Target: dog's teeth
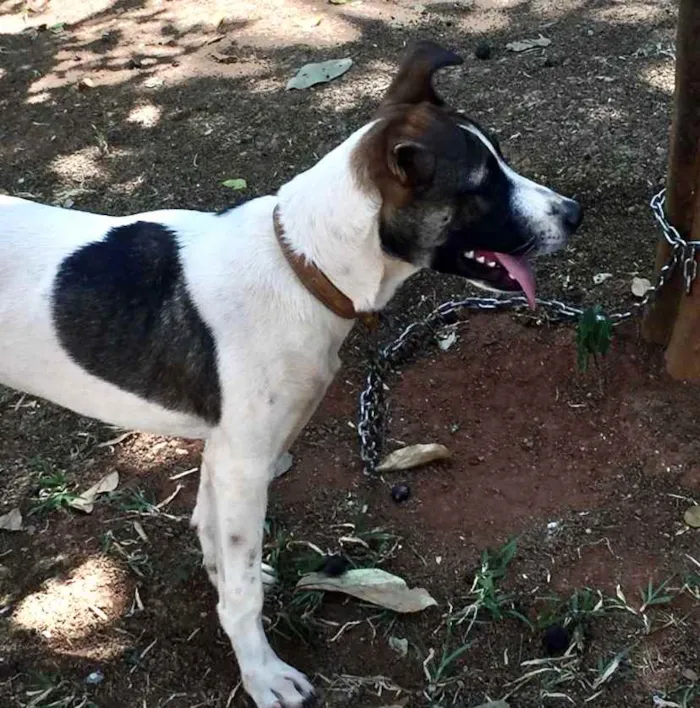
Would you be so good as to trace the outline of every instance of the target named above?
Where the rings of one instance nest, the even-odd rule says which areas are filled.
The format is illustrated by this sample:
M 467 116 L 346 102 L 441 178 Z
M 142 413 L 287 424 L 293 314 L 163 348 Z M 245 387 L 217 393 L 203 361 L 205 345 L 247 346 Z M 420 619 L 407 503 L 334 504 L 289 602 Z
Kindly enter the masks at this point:
M 476 259 L 478 263 L 484 264 L 486 263 L 486 259 L 482 256 L 477 256 Z
M 465 257 L 470 259 L 474 259 L 474 251 L 469 251 L 464 253 Z
M 495 268 L 497 264 L 495 261 L 490 261 L 486 263 L 488 264 L 487 265 L 492 268 Z

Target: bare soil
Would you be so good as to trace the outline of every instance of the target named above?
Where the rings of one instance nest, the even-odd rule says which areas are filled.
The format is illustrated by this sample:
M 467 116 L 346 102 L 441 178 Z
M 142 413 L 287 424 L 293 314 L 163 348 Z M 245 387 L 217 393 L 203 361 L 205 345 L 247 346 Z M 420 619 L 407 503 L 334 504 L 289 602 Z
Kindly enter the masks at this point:
M 471 706 L 508 695 L 511 706 L 572 705 L 652 707 L 655 693 L 678 706 L 693 706 L 700 667 L 698 532 L 683 524 L 683 513 L 698 497 L 697 387 L 667 379 L 661 351 L 641 340 L 636 319 L 618 328 L 611 354 L 584 374 L 577 369 L 573 328 L 524 314 L 471 314 L 456 324 L 457 342 L 446 352 L 429 342 L 387 380 L 390 409 L 384 449 L 420 442 L 442 442 L 453 452 L 451 461 L 371 480 L 362 473 L 354 424 L 372 338 L 358 330 L 345 346 L 345 367 L 296 447 L 293 471 L 273 485 L 267 548 L 282 581 L 265 606 L 271 639 L 283 657 L 314 677 L 324 706 Z M 169 206 L 210 209 L 272 191 L 368 120 L 406 41 L 421 35 L 438 39 L 466 56 L 464 67 L 444 72 L 440 89 L 451 102 L 495 130 L 515 167 L 580 199 L 587 209 L 585 227 L 567 250 L 538 264 L 539 293 L 582 304 L 628 309 L 632 276 L 650 277 L 656 233 L 646 204 L 663 183 L 673 84 L 674 3 L 601 0 L 329 3 L 319 0 L 265 0 L 261 2 L 109 0 L 0 1 L 0 188 L 9 193 L 93 211 L 124 213 Z M 126 435 L 10 390 L 0 392 L 0 515 L 18 505 L 26 519 L 23 532 L 0 532 L 0 706 L 188 707 L 246 706 L 231 650 L 216 620 L 214 599 L 188 519 L 194 501 L 201 444 L 140 434 Z M 298 573 L 319 563 L 311 544 L 325 552 L 342 550 L 358 565 L 378 565 L 431 592 L 440 605 L 419 615 L 401 618 L 334 595 L 301 598 L 292 592 Z M 441 302 L 470 292 L 461 281 L 423 274 L 410 281 L 388 309 L 377 340 L 386 341 Z M 502 618 L 483 608 L 474 626 L 445 624 L 473 601 L 472 582 L 483 575 L 484 550 L 498 550 L 517 537 L 517 553 L 497 583 Z M 303 92 L 285 92 L 285 81 L 305 62 L 348 56 L 356 63 L 341 80 Z M 120 485 L 87 515 L 60 508 L 60 487 L 73 494 L 117 469 Z M 567 618 L 580 634 L 571 658 L 542 663 L 544 629 Z M 508 42 L 541 34 L 553 40 L 547 49 L 518 55 L 505 49 Z M 410 484 L 411 497 L 401 505 L 392 501 L 388 488 L 398 481 Z M 245 177 L 249 189 L 235 196 L 220 183 Z M 570 610 L 583 597 L 604 598 L 604 606 Z M 485 40 L 493 50 L 489 60 L 476 60 L 473 49 Z M 389 644 L 390 637 L 408 640 L 408 654 L 402 658 Z M 464 650 L 435 675 L 441 660 L 464 645 Z M 612 275 L 597 286 L 592 277 L 599 273 Z

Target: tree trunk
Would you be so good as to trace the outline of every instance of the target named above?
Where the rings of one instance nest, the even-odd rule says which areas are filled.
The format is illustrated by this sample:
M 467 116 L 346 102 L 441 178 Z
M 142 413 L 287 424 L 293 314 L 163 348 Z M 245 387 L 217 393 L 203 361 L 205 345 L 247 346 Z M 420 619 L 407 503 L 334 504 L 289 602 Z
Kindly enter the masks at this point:
M 680 0 L 677 30 L 675 84 L 675 106 L 671 132 L 668 170 L 666 211 L 669 220 L 684 238 L 689 238 L 693 225 L 693 220 L 700 167 L 700 2 L 696 0 Z M 642 331 L 646 339 L 665 346 L 670 340 L 683 295 L 683 281 L 678 268 L 672 278 L 668 281 L 646 313 Z M 670 248 L 663 237 L 657 249 L 655 270 L 657 274 L 670 255 Z M 683 368 L 674 349 L 669 360 L 674 362 L 674 371 Z M 700 298 L 692 297 L 694 307 L 700 311 Z M 700 290 L 700 281 L 694 290 Z M 697 342 L 700 347 L 700 331 Z M 685 340 L 686 334 L 680 336 Z

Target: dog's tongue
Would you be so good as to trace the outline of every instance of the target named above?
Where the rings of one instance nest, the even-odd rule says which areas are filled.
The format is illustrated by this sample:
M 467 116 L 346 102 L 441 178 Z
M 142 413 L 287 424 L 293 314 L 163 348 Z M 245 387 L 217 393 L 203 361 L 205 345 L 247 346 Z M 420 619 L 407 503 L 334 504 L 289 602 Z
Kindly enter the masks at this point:
M 535 290 L 536 289 L 534 272 L 527 258 L 514 256 L 495 252 L 494 256 L 508 272 L 519 284 L 527 298 L 529 305 L 532 309 L 536 309 Z

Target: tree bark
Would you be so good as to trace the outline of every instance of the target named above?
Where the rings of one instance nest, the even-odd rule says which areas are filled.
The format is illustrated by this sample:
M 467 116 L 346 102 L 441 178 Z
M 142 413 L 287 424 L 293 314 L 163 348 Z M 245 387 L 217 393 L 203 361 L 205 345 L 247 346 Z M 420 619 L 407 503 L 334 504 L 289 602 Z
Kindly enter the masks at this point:
M 696 0 L 680 0 L 677 28 L 674 115 L 672 123 L 668 166 L 666 211 L 669 220 L 684 238 L 689 238 L 693 225 L 693 219 L 700 172 L 700 2 Z M 670 340 L 683 295 L 683 281 L 679 268 L 659 293 L 645 315 L 642 331 L 647 340 L 664 345 Z M 669 256 L 671 250 L 663 237 L 657 248 L 655 269 L 656 275 Z M 693 297 L 694 307 L 700 309 L 700 300 Z M 678 359 L 675 349 L 670 358 L 676 363 Z M 695 288 L 700 290 L 700 282 Z
M 666 365 L 668 373 L 675 379 L 700 380 L 700 278 L 694 281 L 690 295 L 681 294 L 677 314 L 666 353 Z M 700 240 L 700 198 L 696 197 L 693 224 L 689 240 Z

